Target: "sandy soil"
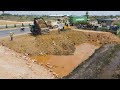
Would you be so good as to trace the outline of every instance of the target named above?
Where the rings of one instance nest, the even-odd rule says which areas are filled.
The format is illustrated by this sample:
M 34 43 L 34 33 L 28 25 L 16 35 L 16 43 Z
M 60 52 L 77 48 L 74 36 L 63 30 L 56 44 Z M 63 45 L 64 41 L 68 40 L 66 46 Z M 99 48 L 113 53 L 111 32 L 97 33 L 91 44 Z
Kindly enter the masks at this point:
M 38 62 L 43 64 L 46 68 L 50 68 L 51 69 L 55 72 L 56 72 L 58 77 L 60 78 L 67 75 L 75 69 L 73 68 L 75 68 L 81 63 L 87 59 L 94 53 L 95 49 L 98 49 L 99 47 L 100 46 L 95 46 L 91 44 L 87 43 L 84 43 L 78 46 L 76 46 L 76 50 L 74 54 L 75 55 L 71 55 L 65 56 L 66 55 L 59 56 L 55 55 L 45 56 L 33 56 L 32 58 L 36 59 L 37 61 Z
M 79 45 L 77 46 L 76 47 L 76 51 L 75 49 L 74 55 L 65 55 L 67 56 L 63 55 L 59 56 L 55 55 L 39 56 L 33 56 L 37 54 L 31 54 L 33 55 L 29 58 L 36 59 L 37 61 L 37 62 L 44 66 L 48 69 L 51 71 L 49 72 L 55 72 L 54 75 L 60 78 L 61 77 L 68 75 L 69 73 L 81 63 L 87 59 L 93 54 L 95 50 L 99 48 L 100 46 L 95 45 L 97 46 L 91 44 L 91 42 L 94 43 L 104 42 L 108 41 L 110 42 L 114 42 L 114 40 L 117 40 L 119 43 L 119 38 L 114 35 L 110 34 L 112 33 L 104 32 L 100 32 L 100 34 L 98 30 L 98 32 L 94 31 L 88 31 L 82 30 L 85 32 L 85 35 L 84 37 L 82 36 L 84 34 L 84 33 L 80 34 L 76 35 L 78 34 L 70 33 L 69 36 L 71 35 L 72 39 L 72 42 L 74 41 L 73 40 L 77 40 L 75 41 L 74 42 L 79 43 L 77 42 L 81 42 L 79 41 L 80 40 L 87 42 L 86 43 L 84 43 L 82 42 L 80 43 L 75 45 Z M 40 41 L 40 43 L 36 44 L 38 45 L 37 48 L 33 45 L 36 43 L 35 40 L 35 36 L 33 39 L 33 37 L 28 35 L 27 38 L 25 35 L 25 37 L 23 36 L 17 39 L 17 36 L 12 44 L 11 42 L 8 42 L 8 40 L 3 40 L 3 42 L 7 44 L 4 44 L 9 47 L 11 46 L 12 49 L 16 48 L 15 50 L 17 51 L 17 50 L 21 52 L 21 51 L 25 45 L 26 47 L 27 45 L 27 50 L 28 48 L 29 52 L 33 52 L 31 51 L 34 50 L 44 49 L 42 48 L 44 47 L 38 49 L 38 46 L 42 46 L 41 44 L 41 43 L 42 42 L 44 45 L 42 45 L 44 46 L 49 43 L 48 40 L 49 42 L 50 38 L 46 35 L 40 36 L 40 39 L 39 40 L 39 36 L 38 39 L 37 43 L 38 42 Z M 80 39 L 78 39 L 78 36 L 81 36 L 83 37 L 84 38 L 84 39 L 80 38 Z M 84 40 L 86 37 L 89 37 L 86 39 L 91 39 L 89 40 L 84 41 L 86 40 Z M 43 50 L 45 50 L 49 47 L 47 46 L 45 46 L 47 47 Z M 64 34 L 66 33 L 62 33 L 60 35 Z M 43 41 L 42 41 L 41 40 L 42 40 L 41 37 L 42 39 L 43 37 Z M 23 45 L 21 47 L 20 44 Z M 57 38 L 56 42 L 58 40 Z M 88 41 L 90 42 L 88 43 L 87 43 Z M 18 44 L 16 43 L 19 43 L 19 46 Z M 23 44 L 27 43 L 26 44 L 26 45 Z M 94 32 L 96 33 L 91 33 Z M 99 42 L 96 41 L 98 40 Z M 79 29 L 78 31 L 80 31 Z M 21 41 L 22 39 L 23 41 Z M 65 40 L 64 42 L 66 42 Z M 47 42 L 48 42 L 47 44 L 46 42 Z M 26 53 L 28 53 L 27 51 Z M 17 45 L 17 48 L 16 47 Z M 32 49 L 31 48 L 32 46 Z M 50 47 L 49 48 L 50 50 Z M 25 49 L 26 51 L 26 48 Z M 21 43 L 22 42 L 22 44 Z
M 19 54 L 5 47 L 1 46 L 0 47 L 0 79 L 51 79 L 55 78 L 51 72 L 50 72 L 42 66 L 41 66 L 37 64 L 36 64 L 34 60 L 29 60 L 31 59 L 27 57 L 27 56 Z

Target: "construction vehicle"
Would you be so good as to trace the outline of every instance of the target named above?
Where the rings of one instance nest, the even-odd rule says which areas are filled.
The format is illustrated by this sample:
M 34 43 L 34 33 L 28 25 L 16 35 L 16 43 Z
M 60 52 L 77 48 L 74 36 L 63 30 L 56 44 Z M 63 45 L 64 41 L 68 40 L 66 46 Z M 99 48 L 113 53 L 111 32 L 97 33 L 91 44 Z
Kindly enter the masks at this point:
M 58 25 L 59 23 L 58 27 L 59 25 L 61 29 L 59 30 L 62 31 L 71 30 L 71 28 L 69 24 L 68 19 L 64 18 L 64 19 L 61 20 L 60 18 L 58 21 Z
M 71 28 L 69 24 L 65 23 L 64 27 L 62 28 L 65 30 L 71 30 Z
M 33 35 L 39 35 L 49 33 L 50 31 L 48 26 L 44 19 L 41 17 L 39 18 L 34 18 L 34 25 L 31 25 L 30 30 L 31 31 Z

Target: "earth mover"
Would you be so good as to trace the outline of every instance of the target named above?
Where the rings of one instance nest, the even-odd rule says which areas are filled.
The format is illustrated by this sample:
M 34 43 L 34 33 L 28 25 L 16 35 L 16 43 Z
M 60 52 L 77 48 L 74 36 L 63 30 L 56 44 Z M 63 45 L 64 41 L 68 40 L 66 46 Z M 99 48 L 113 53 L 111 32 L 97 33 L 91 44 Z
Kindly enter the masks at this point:
M 37 35 L 48 34 L 50 31 L 49 27 L 45 21 L 42 17 L 38 18 L 34 18 L 34 25 L 31 25 L 30 30 L 31 31 L 33 35 Z
M 64 20 L 58 20 L 58 28 L 60 28 L 60 31 L 64 31 L 71 30 L 71 28 L 67 19 L 62 19 Z

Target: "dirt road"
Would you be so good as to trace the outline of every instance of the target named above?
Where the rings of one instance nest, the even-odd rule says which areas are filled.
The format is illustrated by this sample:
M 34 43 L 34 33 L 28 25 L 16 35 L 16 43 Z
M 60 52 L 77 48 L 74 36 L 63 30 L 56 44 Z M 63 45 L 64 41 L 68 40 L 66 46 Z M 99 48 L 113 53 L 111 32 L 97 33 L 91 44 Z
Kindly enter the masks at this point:
M 17 53 L 5 47 L 1 46 L 0 47 L 0 79 L 51 79 L 55 78 L 52 73 L 47 70 L 42 66 L 39 65 L 35 63 L 33 63 L 33 59 L 31 62 L 28 57 Z

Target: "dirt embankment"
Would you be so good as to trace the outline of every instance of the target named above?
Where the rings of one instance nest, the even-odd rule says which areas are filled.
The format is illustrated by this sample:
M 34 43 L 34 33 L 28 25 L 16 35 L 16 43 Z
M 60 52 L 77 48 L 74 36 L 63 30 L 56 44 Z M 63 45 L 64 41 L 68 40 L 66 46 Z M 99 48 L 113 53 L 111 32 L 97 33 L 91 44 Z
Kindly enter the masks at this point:
M 82 62 L 86 60 L 93 53 L 97 46 L 99 46 L 103 45 L 107 43 L 118 43 L 120 42 L 119 38 L 114 35 L 110 33 L 96 32 L 90 32 L 84 31 L 86 32 L 80 31 L 72 31 L 74 30 L 62 32 L 59 35 L 57 31 L 51 31 L 49 35 L 42 35 L 34 36 L 27 34 L 29 35 L 16 36 L 13 41 L 10 41 L 8 38 L 0 40 L 0 44 L 1 44 L 10 48 L 11 49 L 23 54 L 27 53 L 31 57 L 37 60 L 37 62 L 41 63 L 45 66 L 50 67 L 52 71 L 54 71 L 59 74 L 60 77 L 66 75 L 72 71 L 77 66 Z M 86 42 L 87 44 L 87 45 L 85 44 Z M 91 46 L 94 45 L 96 45 L 95 46 Z M 103 56 L 105 54 L 104 52 Z M 59 57 L 59 61 L 58 59 Z M 80 48 L 77 48 L 78 47 Z M 90 48 L 87 48 L 88 47 Z M 57 56 L 58 55 L 60 56 Z M 64 56 L 65 55 L 67 56 Z M 61 73 L 58 73 L 59 72 Z
M 76 46 L 76 49 L 73 55 L 59 55 L 61 56 L 57 55 L 53 55 L 41 56 L 33 56 L 30 58 L 36 59 L 38 63 L 42 63 L 46 68 L 50 68 L 51 69 L 55 72 L 56 72 L 58 78 L 60 78 L 67 75 L 75 68 L 81 63 L 87 59 L 94 53 L 95 49 L 98 49 L 99 47 L 100 46 L 95 46 L 91 44 L 87 43 L 83 43 L 83 44 Z
M 111 79 L 120 78 L 120 55 L 119 57 L 120 53 L 120 44 L 107 44 L 103 45 L 100 49 L 96 50 L 96 51 L 91 57 L 81 64 L 75 69 L 73 69 L 75 70 L 68 75 L 69 76 L 64 77 L 64 79 Z
M 84 32 L 85 34 L 88 38 L 87 40 L 91 42 L 94 42 L 102 44 L 111 43 L 120 43 L 120 39 L 115 35 L 109 32 L 104 32 L 106 33 L 100 32 Z
M 23 54 L 26 53 L 28 53 L 30 55 L 70 55 L 74 53 L 75 49 L 75 45 L 77 45 L 84 42 L 86 38 L 84 34 L 78 31 L 63 32 L 60 34 L 59 35 L 57 31 L 51 31 L 49 35 L 44 35 L 34 36 L 27 34 L 29 35 L 16 36 L 13 41 L 10 41 L 9 38 L 3 39 L 0 40 L 0 44 L 4 45 L 5 46 L 10 48 L 11 49 Z
M 89 32 L 75 31 L 69 31 L 63 32 L 60 34 L 59 35 L 57 31 L 51 31 L 49 35 L 40 35 L 36 36 L 28 35 L 16 36 L 12 42 L 7 38 L 6 39 L 2 39 L 0 40 L 0 44 L 1 44 L 10 48 L 11 49 L 23 54 L 26 53 L 28 53 L 30 55 L 72 55 L 75 51 L 75 45 L 79 45 L 83 43 L 88 43 L 96 45 L 101 45 L 107 43 L 120 43 L 120 39 L 114 35 L 110 33 Z
M 5 47 L 1 46 L 0 47 L 0 78 L 3 79 L 51 79 L 55 78 L 51 72 L 50 72 L 42 66 L 35 63 L 35 60 L 31 60 L 28 56 L 22 55 L 11 50 Z

